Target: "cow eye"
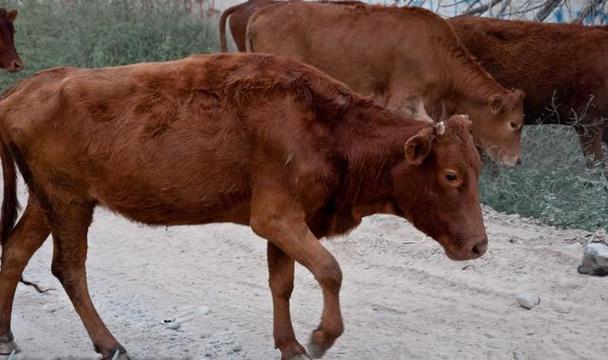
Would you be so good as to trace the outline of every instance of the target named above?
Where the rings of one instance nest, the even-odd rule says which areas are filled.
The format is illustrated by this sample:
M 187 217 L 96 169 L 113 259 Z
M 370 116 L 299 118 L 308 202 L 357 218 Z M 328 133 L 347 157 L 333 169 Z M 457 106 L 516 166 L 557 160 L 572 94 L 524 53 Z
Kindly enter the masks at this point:
M 512 128 L 512 129 L 517 130 L 519 127 L 517 123 L 512 121 L 510 124 Z
M 446 180 L 449 182 L 454 182 L 458 180 L 458 176 L 455 172 L 451 171 L 448 171 L 446 174 Z

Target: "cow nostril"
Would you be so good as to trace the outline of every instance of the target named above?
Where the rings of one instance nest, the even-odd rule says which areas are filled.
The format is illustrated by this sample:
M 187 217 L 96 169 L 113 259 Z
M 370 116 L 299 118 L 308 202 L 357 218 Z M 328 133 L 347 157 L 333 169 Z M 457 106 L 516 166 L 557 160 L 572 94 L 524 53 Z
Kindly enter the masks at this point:
M 478 257 L 482 255 L 486 252 L 487 246 L 487 239 L 484 239 L 484 240 L 476 244 L 471 248 L 471 252 L 473 255 Z
M 14 61 L 12 67 L 15 71 L 20 71 L 23 67 L 23 66 L 22 62 L 18 61 Z
M 479 249 L 479 245 L 475 245 L 472 249 L 471 251 L 474 255 L 478 256 L 480 254 L 481 250 Z
M 521 162 L 521 158 L 518 158 L 516 162 L 516 165 L 521 165 L 522 161 Z

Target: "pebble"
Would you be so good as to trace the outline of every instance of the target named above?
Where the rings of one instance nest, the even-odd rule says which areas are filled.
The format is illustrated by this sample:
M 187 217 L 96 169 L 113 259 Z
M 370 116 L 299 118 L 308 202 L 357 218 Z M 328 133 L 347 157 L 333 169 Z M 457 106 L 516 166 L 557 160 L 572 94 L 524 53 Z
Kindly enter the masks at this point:
M 557 312 L 561 314 L 569 314 L 572 310 L 572 306 L 563 304 L 562 304 L 557 303 L 553 305 L 553 309 Z
M 608 275 L 608 246 L 603 242 L 591 242 L 585 246 L 582 263 L 578 268 L 578 273 L 599 276 L 604 276 Z
M 181 328 L 181 324 L 178 322 L 171 322 L 166 325 L 168 329 L 177 330 Z
M 173 330 L 177 330 L 181 328 L 181 323 L 177 321 L 174 319 L 170 320 L 164 320 L 163 323 L 167 328 Z
M 527 358 L 519 351 L 515 351 L 514 350 L 513 355 L 514 360 L 524 360 Z
M 210 312 L 210 308 L 206 306 L 203 305 L 198 308 L 198 313 L 202 315 L 206 315 Z
M 61 305 L 57 304 L 48 304 L 48 303 L 43 305 L 43 310 L 49 313 L 53 313 L 60 309 L 61 309 Z
M 527 309 L 531 309 L 539 304 L 541 300 L 539 296 L 531 293 L 524 292 L 517 295 L 517 300 L 520 306 L 521 306 Z

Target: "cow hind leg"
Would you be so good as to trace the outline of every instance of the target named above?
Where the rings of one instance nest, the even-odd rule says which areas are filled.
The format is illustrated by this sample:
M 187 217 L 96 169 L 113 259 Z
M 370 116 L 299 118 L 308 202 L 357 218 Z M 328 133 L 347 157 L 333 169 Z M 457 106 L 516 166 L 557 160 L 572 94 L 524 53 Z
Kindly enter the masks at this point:
M 272 295 L 273 307 L 273 334 L 276 348 L 280 349 L 282 356 L 282 360 L 287 360 L 308 359 L 304 347 L 297 342 L 292 325 L 290 313 L 290 298 L 293 290 L 294 280 L 294 261 L 275 245 L 269 242 L 268 244 L 267 253 L 269 272 L 269 283 Z
M 5 355 L 9 354 L 13 351 L 18 352 L 19 350 L 15 343 L 10 328 L 12 309 L 15 292 L 23 271 L 31 257 L 35 252 L 44 242 L 50 233 L 50 230 L 46 222 L 45 215 L 34 197 L 30 196 L 26 209 L 8 238 L 6 243 L 3 247 L 2 260 L 2 265 L 0 273 L 0 355 Z
M 128 359 L 125 348 L 115 339 L 101 319 L 91 300 L 88 288 L 86 276 L 85 261 L 87 253 L 87 234 L 92 218 L 94 204 L 88 204 L 76 205 L 72 204 L 62 206 L 58 205 L 53 207 L 50 225 L 54 243 L 54 248 L 52 266 L 52 272 L 60 281 L 82 321 L 90 337 L 96 351 L 102 355 L 102 359 L 112 359 L 118 351 L 118 359 Z

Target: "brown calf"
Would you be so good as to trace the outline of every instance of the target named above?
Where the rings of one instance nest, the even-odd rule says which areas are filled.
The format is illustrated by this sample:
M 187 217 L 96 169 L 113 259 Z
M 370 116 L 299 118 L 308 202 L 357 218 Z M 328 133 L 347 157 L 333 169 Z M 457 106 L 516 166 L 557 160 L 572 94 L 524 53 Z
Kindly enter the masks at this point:
M 249 226 L 268 242 L 270 284 L 274 307 L 274 337 L 283 359 L 303 358 L 305 350 L 296 340 L 289 315 L 289 299 L 293 287 L 294 260 L 309 269 L 321 285 L 324 301 L 321 323 L 312 335 L 309 356 L 320 357 L 344 331 L 338 299 L 342 276 L 338 263 L 317 239 L 347 232 L 357 226 L 363 216 L 382 212 L 404 217 L 443 246 L 448 257 L 458 260 L 473 259 L 485 254 L 487 242 L 478 196 L 479 157 L 470 135 L 470 121 L 456 115 L 437 127 L 393 114 L 316 70 L 294 60 L 268 55 L 225 55 L 195 56 L 178 61 L 96 69 L 60 68 L 43 72 L 15 87 L 0 103 L 1 156 L 5 183 L 2 218 L 2 268 L 0 274 L 0 354 L 15 349 L 10 330 L 11 309 L 16 285 L 29 258 L 51 233 L 55 244 L 51 271 L 60 280 L 82 320 L 97 351 L 107 360 L 118 350 L 125 359 L 127 353 L 102 322 L 91 301 L 85 275 L 87 233 L 95 206 L 103 206 L 138 222 L 156 225 L 202 224 L 225 221 Z M 31 190 L 27 209 L 11 232 L 16 212 L 15 162 Z
M 526 123 L 534 124 L 538 122 L 549 123 L 575 124 L 585 155 L 594 157 L 594 161 L 601 161 L 603 156 L 601 146 L 602 129 L 608 121 L 608 27 L 588 26 L 573 24 L 555 24 L 521 21 L 511 21 L 468 16 L 451 18 L 449 21 L 466 47 L 501 84 L 521 88 L 527 95 L 524 104 L 526 116 Z M 608 129 L 604 140 L 608 143 Z
M 465 113 L 471 116 L 476 144 L 496 159 L 508 165 L 514 165 L 519 161 L 521 129 L 523 122 L 522 91 L 508 91 L 500 85 L 471 58 L 446 21 L 429 11 L 418 8 L 395 8 L 377 6 L 324 4 L 295 1 L 263 6 L 257 10 L 247 23 L 248 51 L 287 55 L 314 66 L 346 84 L 359 93 L 371 96 L 387 108 L 407 114 L 412 98 L 421 97 L 432 119 L 437 119 L 455 113 Z
M 5 69 L 11 72 L 16 72 L 22 70 L 24 66 L 24 62 L 19 56 L 16 50 L 14 42 L 14 29 L 13 22 L 15 21 L 17 14 L 17 10 L 12 10 L 8 11 L 4 8 L 0 8 L 0 68 Z

